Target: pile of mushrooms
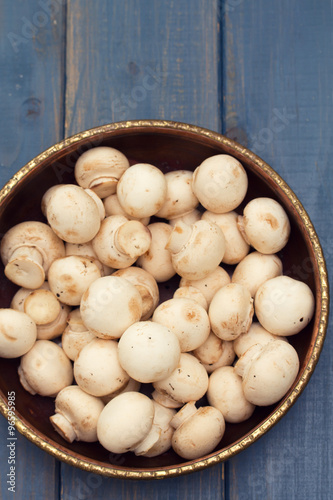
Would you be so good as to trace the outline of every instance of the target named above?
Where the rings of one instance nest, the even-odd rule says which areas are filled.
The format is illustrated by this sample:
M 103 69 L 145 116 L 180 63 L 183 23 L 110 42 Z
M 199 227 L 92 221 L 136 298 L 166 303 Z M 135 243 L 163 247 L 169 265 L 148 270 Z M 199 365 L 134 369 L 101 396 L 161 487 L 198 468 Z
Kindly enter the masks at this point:
M 283 264 L 278 254 L 289 241 L 290 225 L 286 212 L 277 200 L 262 197 L 249 200 L 241 214 L 239 207 L 247 194 L 248 182 L 246 171 L 238 160 L 222 153 L 206 159 L 194 171 L 180 170 L 164 174 L 154 164 L 131 164 L 120 151 L 109 147 L 97 147 L 81 155 L 75 167 L 76 184 L 54 185 L 44 193 L 41 210 L 46 222 L 25 221 L 11 228 L 1 240 L 1 255 L 6 277 L 18 286 L 9 308 L 0 309 L 0 356 L 6 358 L 21 357 L 18 373 L 22 386 L 30 393 L 55 398 L 55 413 L 49 418 L 52 425 L 65 441 L 97 441 L 112 453 L 132 452 L 139 456 L 154 457 L 172 449 L 182 458 L 192 460 L 214 452 L 223 438 L 226 424 L 243 422 L 251 417 L 256 407 L 277 404 L 295 383 L 299 368 L 298 354 L 287 338 L 298 333 L 313 319 L 315 300 L 309 285 L 283 274 Z M 159 285 L 178 274 L 179 286 L 166 301 L 160 302 Z

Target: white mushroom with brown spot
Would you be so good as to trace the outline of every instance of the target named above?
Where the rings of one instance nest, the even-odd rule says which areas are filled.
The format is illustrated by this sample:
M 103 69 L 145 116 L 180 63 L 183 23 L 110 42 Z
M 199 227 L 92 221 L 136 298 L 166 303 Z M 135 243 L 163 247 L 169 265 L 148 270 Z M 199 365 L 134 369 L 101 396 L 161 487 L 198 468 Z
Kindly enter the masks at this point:
M 248 184 L 248 179 L 245 169 L 237 159 L 229 155 L 219 154 L 208 158 L 201 163 L 194 172 L 193 179 L 193 191 L 205 209 L 215 213 L 224 213 L 229 212 L 238 207 L 243 200 L 247 192 Z
M 281 258 L 274 254 L 265 254 L 255 251 L 247 255 L 236 267 L 232 275 L 232 282 L 240 284 L 246 287 L 250 292 L 252 297 L 254 297 L 260 285 L 269 279 L 282 275 L 283 269 Z
M 61 341 L 63 350 L 69 358 L 73 361 L 75 360 L 82 348 L 96 338 L 96 337 L 84 324 L 82 320 L 79 308 L 73 310 L 69 313 L 67 321 L 67 325 L 62 334 Z
M 128 168 L 124 173 L 120 179 L 117 186 L 117 195 L 120 204 L 125 211 L 132 216 L 140 218 L 152 216 L 158 212 L 165 202 L 167 194 L 167 184 L 163 173 L 156 167 L 152 165 L 143 163 L 138 163 Z
M 92 241 L 82 244 L 68 243 L 67 241 L 65 244 L 65 256 L 78 256 L 86 258 L 94 262 L 99 269 L 102 276 L 106 276 L 111 274 L 114 270 L 114 269 L 101 263 L 98 258 L 96 253 L 93 248 Z
M 266 254 L 273 254 L 279 252 L 287 244 L 290 233 L 290 223 L 287 214 L 282 205 L 272 198 L 260 197 L 251 200 L 245 207 L 243 212 L 243 216 L 239 216 L 238 225 L 241 232 L 246 241 L 259 252 Z
M 100 397 L 109 395 L 125 387 L 130 378 L 120 364 L 118 354 L 118 343 L 113 340 L 94 339 L 82 348 L 79 353 L 74 362 L 74 376 L 77 383 L 82 390 L 94 396 Z
M 27 353 L 32 348 L 36 341 L 37 335 L 37 327 L 33 320 L 26 314 L 22 312 L 7 308 L 2 308 L 0 311 L 0 357 L 7 358 L 17 358 Z
M 182 352 L 188 352 L 197 348 L 207 340 L 210 332 L 210 324 L 207 312 L 199 303 L 187 298 L 173 298 L 163 302 L 156 308 L 152 318 L 153 322 L 163 325 L 175 333 L 179 341 L 180 347 Z
M 106 217 L 113 215 L 121 215 L 125 216 L 128 220 L 137 220 L 143 224 L 147 226 L 150 221 L 150 217 L 142 217 L 137 218 L 127 213 L 122 207 L 119 202 L 118 197 L 116 193 L 115 193 L 103 199 L 103 201 Z
M 86 243 L 93 239 L 100 227 L 100 213 L 99 208 L 91 196 L 81 187 L 73 184 L 68 184 L 59 186 L 51 194 L 45 207 L 46 216 L 49 224 L 53 230 L 60 238 L 66 242 L 75 243 Z
M 236 356 L 233 345 L 233 341 L 229 341 L 221 340 L 222 353 L 216 362 L 205 364 L 207 363 L 202 363 L 209 375 L 216 370 L 221 367 L 227 366 L 231 366 L 234 361 Z
M 231 341 L 237 338 L 240 334 L 248 331 L 252 322 L 254 310 L 252 297 L 248 289 L 241 285 L 235 283 L 231 283 L 218 290 L 213 298 L 209 307 L 209 318 L 211 323 L 211 327 L 214 333 L 221 339 Z
M 181 350 L 178 339 L 176 335 L 166 327 L 150 321 L 141 321 L 132 325 L 124 332 L 119 341 L 118 348 L 119 361 L 124 370 L 133 378 L 138 381 L 144 383 L 149 383 L 158 381 L 166 378 L 175 370 L 179 363 Z
M 59 298 L 60 301 L 68 305 L 75 306 L 81 305 L 80 304 L 82 296 L 89 286 L 97 279 L 101 277 L 101 273 L 100 268 L 96 265 L 95 261 L 87 258 L 75 255 L 76 256 L 68 256 L 56 260 L 51 264 L 48 275 L 48 282 L 51 290 L 55 296 Z
M 225 239 L 222 231 L 217 225 L 211 222 L 201 220 L 190 226 L 182 222 L 178 222 L 174 227 L 167 244 L 166 247 L 170 252 L 173 266 L 178 274 L 182 277 L 192 280 L 199 280 L 209 275 L 219 265 L 223 258 L 225 250 Z
M 154 412 L 154 405 L 152 400 L 142 393 L 134 392 L 127 392 L 117 396 L 108 403 L 103 410 L 100 415 L 97 426 L 97 432 L 98 440 L 104 448 L 113 453 L 125 453 L 134 449 L 142 442 L 148 434 L 153 424 Z
M 249 348 L 256 344 L 264 345 L 272 341 L 277 339 L 281 339 L 288 342 L 287 338 L 274 335 L 267 330 L 258 322 L 253 322 L 249 328 L 248 332 L 241 334 L 238 338 L 233 341 L 233 345 L 235 352 L 238 357 L 242 356 Z
M 164 282 L 173 277 L 176 273 L 172 263 L 170 252 L 165 247 L 168 241 L 172 231 L 172 228 L 169 224 L 161 222 L 158 222 L 147 225 L 151 235 L 151 242 L 147 251 L 137 259 L 136 264 L 151 274 L 157 282 Z
M 55 430 L 67 441 L 71 443 L 74 441 L 95 442 L 98 440 L 97 435 L 97 425 L 98 419 L 104 407 L 104 404 L 101 399 L 88 394 L 82 390 L 77 386 L 71 385 L 61 390 L 57 395 L 55 402 L 55 414 L 50 417 L 50 421 Z
M 86 327 L 99 338 L 108 339 L 119 339 L 126 329 L 135 322 L 139 321 L 142 315 L 142 301 L 140 293 L 134 285 L 124 278 L 116 276 L 106 276 L 97 279 L 91 284 L 83 295 L 81 300 L 80 309 L 82 320 Z
M 32 289 L 39 288 L 43 283 L 47 277 L 48 270 L 51 264 L 56 259 L 65 256 L 65 249 L 63 241 L 58 237 L 48 225 L 37 221 L 27 221 L 18 224 L 9 229 L 5 234 L 1 242 L 1 258 L 5 268 L 4 272 L 7 278 L 19 286 Z
M 26 354 L 22 356 L 18 371 L 20 381 L 25 390 L 32 394 L 37 394 L 44 396 L 55 397 L 63 388 L 72 384 L 73 378 L 73 370 L 71 362 L 59 345 L 49 340 L 37 340 L 33 346 Z
M 193 211 L 200 204 L 192 189 L 192 184 L 193 172 L 186 170 L 175 170 L 177 171 L 172 171 L 165 174 L 165 178 L 167 186 L 167 195 L 164 203 L 159 211 L 155 215 L 158 217 L 166 219 L 173 219 L 177 217 L 180 217 Z
M 245 397 L 242 386 L 242 379 L 235 371 L 233 367 L 229 366 L 225 366 L 217 369 L 210 375 L 207 393 L 207 398 L 210 405 L 220 410 L 227 422 L 234 423 L 239 423 L 244 421 L 251 417 L 255 409 L 255 405 L 250 403 Z
M 181 278 L 180 283 L 180 287 L 187 286 L 192 286 L 198 289 L 203 294 L 207 301 L 208 305 L 210 304 L 214 296 L 219 289 L 226 285 L 230 283 L 231 280 L 229 274 L 221 266 L 217 266 L 211 273 L 204 278 L 199 280 L 194 280 L 183 278 Z
M 290 344 L 281 340 L 275 340 L 259 348 L 243 369 L 243 380 L 242 385 L 245 397 L 250 403 L 260 406 L 268 406 L 276 403 L 284 397 L 292 386 L 296 379 L 299 369 L 299 360 L 297 352 L 294 347 Z
M 99 146 L 91 149 L 83 153 L 76 162 L 74 171 L 76 180 L 79 185 L 84 188 L 88 188 L 95 192 L 100 198 L 104 198 L 116 192 L 117 184 L 121 176 L 130 165 L 128 160 L 124 154 L 115 148 L 103 146 Z
M 225 253 L 221 262 L 230 265 L 236 265 L 249 253 L 250 245 L 246 242 L 238 228 L 237 222 L 238 220 L 238 214 L 234 211 L 222 214 L 217 214 L 206 210 L 202 215 L 202 220 L 208 220 L 218 225 L 221 229 L 225 237 L 226 244 Z
M 225 432 L 225 421 L 223 415 L 218 409 L 211 406 L 204 406 L 197 409 L 192 402 L 184 406 L 173 418 L 171 423 L 176 429 L 172 437 L 172 446 L 175 452 L 180 456 L 188 460 L 193 460 L 206 455 L 212 452 L 220 442 Z
M 312 319 L 315 308 L 315 298 L 309 286 L 303 282 L 287 276 L 279 276 L 266 281 L 260 286 L 255 296 L 255 312 L 259 321 L 263 327 L 273 334 L 277 335 L 286 336 L 294 335 L 298 333 L 306 327 Z
M 125 217 L 121 215 L 114 215 L 106 218 L 102 221 L 101 226 L 97 234 L 92 241 L 93 248 L 99 260 L 105 265 L 116 269 L 120 269 L 128 267 L 135 263 L 138 257 L 145 253 L 149 249 L 151 242 L 151 234 L 148 228 L 138 221 L 133 220 L 129 220 Z
M 203 307 L 207 312 L 208 308 L 208 304 L 207 301 L 205 297 L 200 290 L 192 286 L 182 286 L 178 288 L 177 288 L 174 293 L 173 298 L 185 298 L 193 300 Z
M 230 341 L 226 341 L 219 338 L 211 331 L 206 341 L 196 349 L 193 351 L 193 355 L 198 358 L 203 365 L 209 373 L 215 369 L 220 366 L 230 365 L 234 362 L 235 354 L 233 347 L 233 343 Z

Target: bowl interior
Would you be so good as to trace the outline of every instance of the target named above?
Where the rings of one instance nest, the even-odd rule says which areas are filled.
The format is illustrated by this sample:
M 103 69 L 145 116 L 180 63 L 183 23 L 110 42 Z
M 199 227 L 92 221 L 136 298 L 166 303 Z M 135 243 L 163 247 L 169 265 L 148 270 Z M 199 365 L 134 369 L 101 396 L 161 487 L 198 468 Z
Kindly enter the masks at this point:
M 45 156 L 41 155 L 33 168 L 27 173 L 3 199 L 0 208 L 0 231 L 2 235 L 14 224 L 27 220 L 38 220 L 46 222 L 40 210 L 40 205 L 43 194 L 51 185 L 62 183 L 76 183 L 73 174 L 75 162 L 80 154 L 94 146 L 110 146 L 121 150 L 129 159 L 132 164 L 141 162 L 150 163 L 158 167 L 164 172 L 180 169 L 194 170 L 204 159 L 210 156 L 223 153 L 230 154 L 239 159 L 247 171 L 249 180 L 249 188 L 246 198 L 238 211 L 252 198 L 262 196 L 274 198 L 282 204 L 288 213 L 291 224 L 291 236 L 287 245 L 279 255 L 283 262 L 284 273 L 307 283 L 317 298 L 317 312 L 311 323 L 298 335 L 291 337 L 290 341 L 297 351 L 300 359 L 300 372 L 294 386 L 298 383 L 312 354 L 312 350 L 316 340 L 319 317 L 320 286 L 315 255 L 308 233 L 291 199 L 269 174 L 263 170 L 253 155 L 249 155 L 230 141 L 217 140 L 216 136 L 204 134 L 192 130 L 183 130 L 176 127 L 141 126 L 115 129 L 105 129 L 91 135 L 85 135 L 61 149 L 55 148 Z M 112 469 L 127 469 L 143 471 L 175 467 L 186 462 L 171 451 L 155 458 L 137 457 L 131 453 L 119 456 L 110 453 L 97 443 L 76 442 L 72 444 L 67 443 L 53 429 L 49 422 L 49 418 L 54 412 L 54 399 L 37 396 L 32 396 L 21 387 L 17 374 L 18 360 L 1 359 L 0 384 L 0 396 L 6 401 L 8 392 L 14 390 L 16 394 L 16 409 L 18 418 L 41 439 L 53 445 L 75 459 L 80 459 Z M 220 444 L 210 456 L 227 449 L 247 436 L 274 413 L 281 406 L 282 402 L 273 406 L 257 408 L 251 418 L 240 424 L 227 424 L 225 434 Z M 0 264 L 0 307 L 8 307 L 17 288 L 4 277 L 2 264 Z M 160 285 L 161 300 L 170 299 L 179 282 L 178 277 Z M 148 393 L 152 389 L 148 386 L 143 389 Z

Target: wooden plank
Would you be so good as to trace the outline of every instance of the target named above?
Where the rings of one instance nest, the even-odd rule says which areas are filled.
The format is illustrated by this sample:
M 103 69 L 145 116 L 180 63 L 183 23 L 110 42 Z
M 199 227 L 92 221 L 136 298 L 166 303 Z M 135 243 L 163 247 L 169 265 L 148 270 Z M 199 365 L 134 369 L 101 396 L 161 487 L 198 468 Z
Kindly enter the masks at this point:
M 300 198 L 314 223 L 325 251 L 328 267 L 332 270 L 333 260 L 331 223 L 333 214 L 332 193 L 333 176 L 330 161 L 333 152 L 332 133 L 332 115 L 333 109 L 331 83 L 333 76 L 332 43 L 332 8 L 330 2 L 314 2 L 310 0 L 289 2 L 285 0 L 278 2 L 258 0 L 254 3 L 241 1 L 227 2 L 228 7 L 223 23 L 224 47 L 223 57 L 224 65 L 223 82 L 224 96 L 223 123 L 226 134 L 247 145 L 279 172 Z M 332 466 L 333 429 L 331 423 L 333 404 L 331 387 L 333 382 L 332 363 L 333 339 L 328 337 L 318 365 L 307 388 L 295 405 L 276 427 L 257 443 L 228 463 L 229 499 L 268 498 L 272 499 L 331 498 L 333 493 Z
M 202 0 L 170 2 L 166 4 L 146 0 L 139 2 L 128 0 L 121 2 L 70 0 L 68 4 L 67 41 L 67 80 L 65 134 L 70 135 L 84 129 L 110 122 L 130 119 L 155 118 L 190 122 L 216 130 L 220 129 L 219 107 L 219 50 L 218 7 L 215 1 L 208 4 Z M 223 466 L 219 465 L 209 470 L 176 479 L 148 482 L 134 482 L 103 478 L 101 482 L 87 473 L 62 465 L 62 499 L 77 498 L 82 487 L 81 498 L 165 499 L 192 498 L 215 500 L 224 498 Z
M 60 139 L 63 131 L 63 54 L 64 50 L 63 37 L 63 8 L 60 1 L 53 1 L 53 11 L 48 11 L 47 2 L 17 0 L 12 2 L 0 1 L 0 29 L 1 33 L 0 44 L 0 65 L 1 83 L 0 94 L 1 110 L 0 133 L 0 185 L 2 186 L 15 172 L 36 155 Z M 49 500 L 58 499 L 58 462 L 17 433 L 16 451 L 16 498 L 45 498 L 45 490 Z M 0 451 L 1 474 L 0 479 L 0 497 L 4 499 L 13 498 L 13 493 L 9 491 L 6 476 L 9 471 L 7 441 L 8 429 L 6 420 L 1 416 L 0 421 L 1 444 Z

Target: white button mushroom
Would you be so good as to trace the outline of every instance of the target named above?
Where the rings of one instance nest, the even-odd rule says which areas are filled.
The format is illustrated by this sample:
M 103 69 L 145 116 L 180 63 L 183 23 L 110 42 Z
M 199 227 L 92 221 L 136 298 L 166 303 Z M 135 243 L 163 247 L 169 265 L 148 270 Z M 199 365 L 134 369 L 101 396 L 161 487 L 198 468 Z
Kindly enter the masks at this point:
M 82 390 L 77 386 L 72 385 L 61 390 L 58 394 L 55 401 L 55 414 L 50 417 L 50 421 L 55 430 L 67 441 L 71 443 L 74 441 L 95 442 L 98 440 L 97 435 L 97 425 L 98 419 L 104 407 L 104 403 L 98 398 L 88 394 Z
M 176 272 L 173 266 L 170 253 L 165 247 L 172 231 L 172 227 L 168 224 L 161 222 L 157 222 L 148 225 L 148 228 L 151 234 L 151 243 L 148 250 L 138 258 L 136 264 L 144 269 L 152 275 L 157 282 L 164 282 L 168 280 L 176 274 Z
M 220 360 L 223 353 L 226 354 L 228 344 L 232 346 L 232 343 L 228 341 L 225 341 L 219 338 L 211 331 L 206 341 L 193 351 L 193 355 L 195 355 L 203 365 L 214 365 Z M 231 362 L 227 363 L 231 365 L 235 356 L 232 348 L 230 354 L 234 354 L 232 355 L 226 356 L 226 361 L 230 358 Z
M 173 229 L 166 247 L 170 252 L 173 266 L 178 274 L 182 277 L 192 280 L 199 280 L 209 275 L 222 261 L 225 250 L 225 239 L 222 231 L 217 225 L 211 222 L 201 220 L 190 226 L 182 222 L 178 222 Z
M 32 394 L 37 394 L 44 396 L 55 397 L 60 390 L 67 386 L 72 384 L 73 378 L 73 371 L 71 362 L 59 345 L 49 340 L 37 340 L 31 349 L 21 358 L 21 362 L 18 371 L 20 381 L 25 390 Z
M 121 176 L 129 166 L 129 162 L 125 155 L 115 148 L 99 146 L 91 149 L 83 153 L 78 159 L 75 165 L 75 177 L 78 184 L 84 188 L 89 188 L 95 192 L 100 198 L 104 198 L 116 192 L 117 183 Z
M 181 278 L 180 282 L 180 286 L 192 286 L 198 289 L 203 294 L 207 301 L 208 305 L 210 304 L 213 297 L 220 288 L 230 283 L 230 277 L 228 273 L 222 267 L 218 266 L 217 268 L 212 271 L 209 275 L 202 279 L 198 280 L 190 280 L 185 278 Z
M 154 404 L 148 397 L 143 394 L 136 392 L 128 392 L 117 396 L 108 403 L 102 411 L 97 424 L 97 432 L 98 440 L 104 448 L 113 453 L 125 453 L 137 447 L 142 440 L 147 436 L 153 424 L 154 412 Z
M 182 286 L 178 288 L 177 288 L 175 292 L 174 293 L 173 298 L 185 298 L 193 300 L 203 307 L 207 312 L 208 308 L 208 304 L 207 301 L 205 297 L 200 290 L 192 286 Z
M 212 373 L 219 368 L 226 366 L 231 366 L 234 361 L 236 356 L 233 345 L 234 341 L 227 341 L 223 340 L 221 345 L 222 349 L 222 353 L 216 362 L 212 363 L 207 363 L 209 364 L 203 363 L 203 364 L 208 374 Z
M 156 390 L 154 390 L 151 395 L 152 395 L 153 400 L 162 406 L 168 408 L 172 409 L 179 408 L 183 406 L 183 403 L 179 402 L 176 401 L 165 394 L 161 393 Z
M 233 344 L 235 352 L 238 357 L 242 356 L 249 348 L 256 344 L 264 345 L 271 341 L 279 338 L 288 342 L 287 337 L 280 337 L 269 332 L 264 328 L 257 322 L 253 322 L 250 327 L 247 333 L 241 334 L 238 338 L 234 340 Z
M 126 217 L 127 219 L 132 220 L 137 220 L 146 226 L 148 225 L 150 221 L 150 217 L 136 218 L 125 212 L 125 211 L 120 204 L 116 193 L 115 193 L 105 198 L 104 198 L 103 202 L 106 216 L 117 215 L 122 215 Z
M 97 337 L 87 329 L 82 320 L 79 308 L 71 311 L 68 316 L 67 325 L 64 331 L 63 330 L 61 341 L 63 350 L 70 359 L 74 361 L 83 347 Z
M 141 383 L 136 380 L 129 378 L 129 381 L 123 387 L 112 393 L 105 396 L 102 396 L 101 399 L 102 400 L 105 405 L 117 396 L 126 392 L 139 392 L 141 388 Z
M 117 195 L 120 204 L 125 211 L 132 216 L 140 218 L 152 216 L 158 212 L 165 202 L 167 194 L 167 184 L 163 173 L 156 166 L 141 163 L 132 166 L 127 169 L 119 180 L 117 187 Z
M 311 320 L 314 313 L 315 303 L 314 295 L 309 287 L 306 283 L 294 279 L 288 276 L 278 276 L 267 281 L 260 286 L 255 296 L 255 312 L 261 325 L 270 332 L 276 335 L 288 336 L 297 334 L 308 325 Z
M 242 333 L 247 332 L 251 324 L 254 311 L 253 300 L 248 289 L 239 284 L 231 283 L 218 290 L 213 298 L 209 307 L 209 318 L 211 323 L 211 327 L 214 333 L 221 339 L 230 341 L 235 339 Z
M 118 339 L 130 325 L 140 320 L 142 313 L 142 300 L 139 292 L 134 285 L 124 278 L 116 276 L 108 276 L 99 278 L 92 283 L 83 295 L 80 306 L 80 311 L 82 319 L 87 328 L 98 337 L 109 339 Z
M 119 361 L 124 370 L 133 378 L 138 381 L 144 383 L 154 382 L 168 377 L 175 369 L 178 365 L 180 358 L 180 348 L 178 339 L 176 335 L 166 327 L 149 321 L 141 321 L 132 325 L 124 332 L 119 341 L 118 346 Z
M 79 305 L 83 294 L 92 282 L 101 277 L 101 273 L 99 268 L 94 261 L 84 257 L 78 256 L 68 256 L 56 260 L 51 264 L 48 275 L 48 282 L 51 290 L 55 296 L 59 298 L 60 301 L 68 305 L 77 306 Z
M 67 241 L 65 244 L 65 256 L 78 256 L 86 258 L 90 260 L 93 260 L 96 265 L 99 269 L 102 276 L 106 276 L 111 274 L 115 270 L 101 263 L 98 258 L 96 253 L 93 248 L 91 241 L 83 244 L 68 243 Z
M 113 276 L 118 276 L 126 279 L 136 287 L 140 294 L 142 299 L 142 314 L 141 321 L 145 321 L 151 317 L 159 301 L 159 289 L 156 281 L 152 275 L 143 269 L 138 267 L 130 266 L 130 267 L 123 269 L 117 271 L 113 273 Z
M 284 397 L 295 381 L 299 370 L 299 361 L 297 352 L 291 344 L 279 340 L 275 340 L 263 346 L 256 353 L 253 358 L 244 369 L 243 384 L 242 384 L 245 397 L 250 403 L 260 406 L 266 406 L 274 404 Z
M 141 444 L 139 446 L 139 450 L 138 448 L 134 450 L 136 455 L 143 455 L 147 457 L 155 457 L 160 455 L 164 453 L 170 449 L 172 444 L 172 436 L 174 432 L 174 428 L 170 424 L 171 420 L 177 411 L 170 408 L 166 408 L 155 401 L 153 401 L 154 407 L 154 412 L 153 427 L 156 427 L 159 431 L 159 435 L 157 440 L 147 449 L 147 445 L 143 452 Z
M 0 357 L 7 358 L 14 358 L 19 357 L 27 353 L 33 346 L 37 337 L 37 327 L 33 320 L 26 314 L 24 312 L 16 311 L 12 309 L 2 308 L 0 311 Z
M 222 262 L 231 265 L 237 264 L 248 254 L 250 247 L 248 243 L 246 242 L 238 228 L 237 222 L 238 220 L 238 214 L 233 211 L 222 214 L 217 214 L 206 210 L 202 215 L 202 220 L 208 220 L 218 225 L 221 229 L 225 237 L 226 247 Z
M 118 343 L 113 340 L 109 340 L 95 339 L 84 346 L 80 351 L 74 362 L 74 376 L 77 383 L 81 389 L 91 395 L 101 397 L 112 393 L 124 387 L 128 382 L 130 377 L 120 365 L 118 355 Z
M 181 216 L 174 218 L 169 220 L 169 224 L 173 227 L 180 221 L 185 223 L 186 224 L 191 225 L 196 222 L 200 220 L 202 215 L 202 212 L 197 209 L 195 209 L 190 212 Z
M 45 209 L 48 222 L 53 230 L 62 240 L 72 243 L 85 243 L 93 239 L 100 227 L 100 214 L 99 209 L 96 203 L 92 198 L 84 189 L 76 185 L 68 184 L 60 186 L 52 192 L 49 198 Z
M 177 427 L 172 437 L 172 446 L 175 452 L 181 457 L 189 460 L 193 460 L 211 453 L 217 446 L 223 437 L 225 430 L 225 421 L 221 412 L 217 409 L 210 406 L 199 407 L 190 417 L 185 415 L 184 419 Z M 175 425 L 176 418 L 178 415 L 177 413 L 171 422 Z
M 101 221 L 105 218 L 106 214 L 105 215 L 105 210 L 103 202 L 100 198 L 93 190 L 89 189 L 85 189 L 85 191 L 92 199 L 95 202 L 99 212 L 100 220 Z
M 193 172 L 186 170 L 178 170 L 176 171 L 172 171 L 165 174 L 165 178 L 167 185 L 167 194 L 166 199 L 162 207 L 155 215 L 160 218 L 171 219 L 182 216 L 194 210 L 198 206 L 199 202 L 192 189 L 192 182 Z
M 148 250 L 151 243 L 151 235 L 149 229 L 140 222 L 132 220 L 130 221 L 125 217 L 121 215 L 110 216 L 103 220 L 97 235 L 92 241 L 93 248 L 99 259 L 103 264 L 116 269 L 126 268 L 132 265 L 140 255 L 144 254 Z
M 232 282 L 240 284 L 246 287 L 250 292 L 252 297 L 254 297 L 260 285 L 269 279 L 282 275 L 282 263 L 279 257 L 273 253 L 268 255 L 255 251 L 245 257 L 236 267 L 232 276 Z
M 199 167 L 194 171 L 193 182 L 193 191 L 205 209 L 215 213 L 224 213 L 229 212 L 238 207 L 243 200 L 246 194 L 248 186 L 248 180 L 246 172 L 240 162 L 235 158 L 228 155 L 221 154 L 210 157 L 203 161 Z
M 207 398 L 210 405 L 220 410 L 223 415 L 226 422 L 235 423 L 239 423 L 248 419 L 253 413 L 255 409 L 255 405 L 250 403 L 245 397 L 242 386 L 242 379 L 235 371 L 233 367 L 229 366 L 225 366 L 217 369 L 210 375 L 207 393 Z
M 167 396 L 177 402 L 184 403 L 191 401 L 196 401 L 202 398 L 206 392 L 208 387 L 208 375 L 205 369 L 196 357 L 188 353 L 181 353 L 180 360 L 178 367 L 169 376 L 162 380 L 153 383 L 153 388 L 160 393 Z
M 194 350 L 206 341 L 210 332 L 210 324 L 207 312 L 199 303 L 187 298 L 172 298 L 162 303 L 156 308 L 152 318 L 153 322 L 163 325 L 175 333 L 178 338 L 180 346 L 182 352 L 186 352 Z
M 1 242 L 1 257 L 2 261 L 5 266 L 5 276 L 19 286 L 32 289 L 39 288 L 43 283 L 47 275 L 48 270 L 51 264 L 55 259 L 65 256 L 65 249 L 64 244 L 48 225 L 37 221 L 28 221 L 17 224 L 7 231 Z
M 246 205 L 243 212 L 243 216 L 239 216 L 238 222 L 239 228 L 243 235 L 246 241 L 258 251 L 264 254 L 273 254 L 279 252 L 286 244 L 289 238 L 290 232 L 290 223 L 287 215 L 283 207 L 276 201 L 270 198 L 262 197 L 253 199 Z

